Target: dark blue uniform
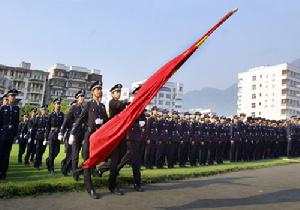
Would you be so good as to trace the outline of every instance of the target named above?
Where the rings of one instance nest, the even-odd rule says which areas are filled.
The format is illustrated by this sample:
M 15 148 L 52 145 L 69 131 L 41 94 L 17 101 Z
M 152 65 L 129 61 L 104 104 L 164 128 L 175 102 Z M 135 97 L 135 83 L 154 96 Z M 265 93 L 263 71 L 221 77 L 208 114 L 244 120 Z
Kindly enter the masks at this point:
M 41 166 L 43 153 L 45 152 L 46 146 L 47 145 L 43 145 L 43 142 L 46 137 L 46 127 L 48 123 L 48 116 L 44 115 L 46 116 L 37 116 L 34 123 L 34 126 L 36 130 L 35 140 L 36 144 L 36 157 L 34 165 L 34 167 L 38 168 Z
M 191 136 L 192 136 L 191 140 L 190 149 L 190 156 L 189 158 L 191 167 L 192 166 L 196 166 L 199 161 L 199 146 L 201 138 L 202 133 L 201 132 L 201 128 L 202 126 L 200 122 L 195 120 L 194 120 L 192 124 L 192 132 Z
M 159 137 L 157 142 L 156 159 L 156 167 L 159 168 L 163 168 L 164 162 L 165 162 L 166 152 L 166 145 L 169 139 L 169 121 L 166 119 L 161 119 L 158 123 L 158 135 Z
M 9 163 L 9 159 L 12 146 L 14 138 L 18 134 L 19 116 L 19 107 L 14 105 L 10 106 L 11 105 L 5 105 L 0 108 L 0 179 L 5 179 L 8 168 Z
M 84 138 L 85 125 L 83 124 L 81 125 L 81 129 L 78 130 L 78 133 L 75 134 L 75 140 L 72 145 L 69 145 L 68 142 L 69 136 L 73 126 L 75 123 L 76 119 L 78 119 L 83 109 L 83 105 L 75 104 L 71 106 L 71 107 L 68 114 L 65 118 L 60 130 L 60 132 L 64 137 L 65 135 L 66 154 L 66 158 L 62 161 L 62 172 L 65 176 L 72 167 L 73 175 L 76 181 L 77 179 L 78 181 L 78 177 L 76 177 L 74 172 L 78 169 L 79 153 L 81 149 L 83 140 Z
M 188 153 L 189 145 L 191 140 L 191 136 L 192 130 L 191 122 L 186 120 L 182 120 L 181 125 L 182 129 L 181 130 L 181 140 L 179 144 L 179 150 L 178 148 L 179 158 L 179 163 L 180 167 L 185 167 L 185 165 L 188 159 Z
M 25 152 L 28 139 L 28 135 L 26 134 L 28 133 L 27 124 L 26 122 L 23 122 L 19 124 L 18 135 L 19 152 L 18 153 L 18 163 L 22 163 L 22 157 Z
M 49 117 L 46 128 L 46 135 L 45 133 L 46 138 L 49 142 L 49 156 L 46 161 L 47 167 L 49 172 L 53 173 L 54 171 L 54 159 L 56 158 L 60 151 L 60 142 L 58 139 L 58 134 L 60 130 L 62 124 L 64 120 L 64 116 L 63 112 L 52 112 Z
M 178 157 L 177 158 L 178 150 L 177 152 L 179 141 L 180 143 L 181 137 L 181 126 L 178 120 L 173 119 L 173 120 L 170 121 L 169 126 L 169 138 L 167 144 L 167 156 L 168 168 L 173 168 L 176 161 L 177 161 Z
M 95 100 L 90 100 L 92 101 L 88 101 L 82 112 L 72 128 L 71 135 L 75 135 L 82 129 L 82 125 L 86 126 L 85 136 L 84 134 L 83 155 L 85 161 L 89 158 L 89 148 L 90 142 L 89 144 L 90 137 L 93 133 L 105 123 L 108 121 L 108 117 L 106 112 L 105 105 Z M 84 180 L 85 186 L 88 192 L 91 192 L 91 190 L 94 190 L 93 184 L 91 178 L 91 169 L 84 169 Z
M 25 165 L 28 165 L 29 163 L 29 159 L 30 157 L 30 161 L 33 162 L 35 153 L 36 153 L 36 145 L 35 147 L 36 140 L 35 142 L 36 130 L 35 123 L 36 117 L 32 117 L 34 118 L 29 119 L 27 123 L 28 133 L 28 141 L 26 153 L 24 160 Z
M 145 167 L 148 168 L 152 168 L 154 164 L 155 160 L 155 158 L 156 142 L 157 142 L 159 138 L 158 131 L 158 121 L 156 117 L 151 116 L 148 120 L 147 125 L 147 131 L 146 129 L 147 135 L 147 139 L 145 151 L 145 159 L 144 157 Z

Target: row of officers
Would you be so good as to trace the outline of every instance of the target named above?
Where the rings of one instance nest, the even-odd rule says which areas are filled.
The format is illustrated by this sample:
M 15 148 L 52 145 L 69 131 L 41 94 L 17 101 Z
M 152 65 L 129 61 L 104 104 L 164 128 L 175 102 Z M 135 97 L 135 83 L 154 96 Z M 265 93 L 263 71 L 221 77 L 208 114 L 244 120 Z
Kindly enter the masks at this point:
M 98 81 L 90 87 L 92 99 L 85 103 L 85 91 L 81 90 L 75 95 L 75 100 L 66 116 L 61 111 L 61 98 L 53 99 L 54 107 L 53 112 L 47 115 L 47 106 L 32 109 L 29 118 L 26 114 L 19 124 L 19 109 L 15 104 L 16 90 L 8 91 L 6 101 L 2 106 L 0 112 L 1 129 L 0 140 L 0 178 L 5 180 L 8 167 L 10 151 L 14 139 L 19 145 L 18 162 L 22 163 L 23 159 L 26 166 L 32 163 L 35 168 L 40 169 L 42 165 L 42 160 L 48 144 L 50 153 L 46 159 L 46 165 L 49 172 L 54 175 L 55 171 L 54 164 L 55 159 L 59 153 L 61 143 L 65 143 L 66 158 L 61 162 L 61 171 L 65 175 L 71 172 L 75 180 L 79 181 L 79 176 L 83 173 L 85 186 L 92 198 L 100 198 L 93 186 L 91 175 L 97 173 L 100 177 L 106 171 L 110 171 L 109 182 L 109 189 L 113 194 L 123 195 L 117 184 L 117 175 L 124 165 L 130 164 L 133 170 L 134 184 L 134 189 L 141 192 L 141 177 L 140 170 L 141 164 L 150 169 L 154 167 L 161 168 L 167 167 L 172 168 L 177 164 L 181 167 L 203 165 L 222 164 L 224 159 L 228 159 L 233 162 L 242 161 L 249 161 L 287 156 L 292 157 L 300 155 L 300 123 L 296 117 L 292 117 L 290 121 L 272 121 L 259 118 L 247 117 L 243 114 L 230 118 L 205 115 L 203 116 L 198 112 L 193 113 L 193 120 L 188 112 L 184 113 L 182 119 L 177 111 L 169 114 L 167 110 L 163 110 L 159 116 L 157 107 L 153 107 L 150 114 L 143 112 L 130 129 L 126 137 L 99 168 L 81 170 L 79 164 L 79 157 L 81 149 L 84 161 L 89 158 L 89 136 L 110 119 L 122 111 L 130 104 L 129 100 L 120 100 L 122 85 L 118 84 L 111 88 L 112 99 L 109 103 L 109 113 L 107 113 L 105 105 L 101 103 L 102 93 L 102 82 Z M 133 97 L 139 87 L 132 92 Z

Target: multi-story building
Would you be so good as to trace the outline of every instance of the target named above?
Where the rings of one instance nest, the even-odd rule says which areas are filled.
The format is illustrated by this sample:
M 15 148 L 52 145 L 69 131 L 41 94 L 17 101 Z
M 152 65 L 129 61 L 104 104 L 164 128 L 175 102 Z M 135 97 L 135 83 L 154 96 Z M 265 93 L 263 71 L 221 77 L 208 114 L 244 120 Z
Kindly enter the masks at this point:
M 160 90 L 147 107 L 149 111 L 153 106 L 157 106 L 160 110 L 167 109 L 170 113 L 175 110 L 181 112 L 182 112 L 183 94 L 183 84 L 179 83 L 171 82 L 167 82 Z M 132 89 L 145 82 L 145 81 L 146 80 L 132 83 Z
M 89 89 L 92 83 L 99 80 L 102 81 L 102 75 L 100 74 L 100 70 L 94 69 L 90 69 L 83 67 L 73 66 L 69 66 L 62 64 L 56 64 L 48 69 L 49 75 L 48 80 L 48 84 L 47 93 L 48 103 L 51 99 L 51 97 L 55 97 L 60 96 L 65 98 L 69 101 L 75 100 L 73 99 L 78 90 L 81 89 L 86 90 L 87 94 L 89 91 Z M 89 94 L 87 96 L 89 97 Z
M 6 93 L 9 89 L 16 88 L 19 92 L 17 98 L 20 102 L 19 101 L 20 105 L 30 104 L 35 105 L 43 105 L 45 96 L 46 81 L 48 76 L 48 73 L 44 71 L 31 69 L 31 63 L 22 62 L 20 67 L 15 67 L 0 65 L 0 92 L 1 96 Z
M 286 63 L 272 66 L 264 66 L 251 69 L 238 75 L 239 82 L 238 83 L 238 99 L 237 103 L 238 107 L 237 113 L 245 113 L 247 116 L 260 117 L 277 120 L 286 119 L 293 115 L 300 116 L 300 69 Z

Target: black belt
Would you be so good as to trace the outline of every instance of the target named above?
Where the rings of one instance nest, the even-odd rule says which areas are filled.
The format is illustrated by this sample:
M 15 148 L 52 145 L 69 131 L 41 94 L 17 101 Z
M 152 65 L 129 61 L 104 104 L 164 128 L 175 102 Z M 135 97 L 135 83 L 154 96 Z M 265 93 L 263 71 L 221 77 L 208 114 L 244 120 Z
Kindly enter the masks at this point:
M 11 129 L 15 126 L 11 125 L 4 125 L 3 128 L 7 129 Z

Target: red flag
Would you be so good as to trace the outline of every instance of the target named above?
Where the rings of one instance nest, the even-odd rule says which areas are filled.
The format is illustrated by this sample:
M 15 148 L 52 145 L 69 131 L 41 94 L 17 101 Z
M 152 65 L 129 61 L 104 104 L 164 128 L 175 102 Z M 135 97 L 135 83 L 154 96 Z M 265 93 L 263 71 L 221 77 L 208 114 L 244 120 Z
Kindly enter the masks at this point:
M 193 45 L 188 49 L 181 54 L 170 61 L 162 67 L 148 79 L 142 86 L 135 97 L 131 104 L 125 109 L 120 113 L 110 120 L 99 129 L 92 134 L 90 138 L 90 158 L 83 163 L 83 168 L 89 168 L 94 166 L 106 159 L 110 154 L 117 146 L 121 140 L 126 134 L 128 130 L 151 101 L 155 96 L 161 88 L 169 79 L 181 66 L 196 50 L 215 30 L 233 14 L 238 10 L 234 9 L 227 14 L 212 28 L 200 39 Z

